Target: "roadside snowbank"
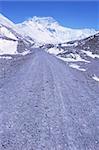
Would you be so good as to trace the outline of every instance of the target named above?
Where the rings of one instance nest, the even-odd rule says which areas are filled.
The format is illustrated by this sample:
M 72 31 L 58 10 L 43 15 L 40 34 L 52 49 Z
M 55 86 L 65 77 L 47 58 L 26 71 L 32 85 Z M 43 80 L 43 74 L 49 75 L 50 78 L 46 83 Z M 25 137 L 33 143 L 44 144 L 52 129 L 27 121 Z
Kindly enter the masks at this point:
M 57 55 L 58 54 L 64 51 L 61 49 L 60 51 L 59 48 L 54 48 L 56 47 L 48 49 L 48 52 L 51 54 Z
M 99 55 L 97 54 L 92 54 L 92 52 L 83 50 L 81 51 L 83 52 L 88 56 L 94 58 L 99 58 Z
M 94 76 L 92 77 L 94 80 L 99 82 L 99 77 L 97 77 L 94 73 Z
M 81 58 L 80 55 L 76 54 L 71 54 L 75 56 L 73 57 L 75 58 L 65 57 L 58 56 L 56 57 L 64 61 L 69 62 L 84 62 L 89 63 L 91 62 Z
M 82 68 L 80 68 L 80 66 L 76 64 L 73 64 L 73 63 L 69 65 L 70 67 L 81 71 L 86 71 L 86 69 Z
M 2 39 L 0 39 L 0 55 L 9 54 L 17 54 L 18 53 L 17 50 L 18 41 L 14 41 Z

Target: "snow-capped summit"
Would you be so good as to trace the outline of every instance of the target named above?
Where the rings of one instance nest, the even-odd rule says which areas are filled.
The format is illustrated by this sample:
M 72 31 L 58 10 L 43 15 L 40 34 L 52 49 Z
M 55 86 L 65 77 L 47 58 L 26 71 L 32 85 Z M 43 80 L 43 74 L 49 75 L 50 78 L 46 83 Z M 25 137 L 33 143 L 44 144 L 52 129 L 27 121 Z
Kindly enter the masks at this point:
M 96 33 L 97 32 L 93 29 L 73 29 L 64 27 L 59 24 L 56 20 L 51 17 L 35 17 L 37 16 L 34 17 L 27 20 L 22 23 L 18 24 L 17 26 L 23 36 L 29 36 L 33 38 L 36 42 L 43 43 L 60 43 L 74 40 L 81 39 L 85 38 Z
M 25 36 L 29 36 L 33 38 L 35 41 L 35 42 L 40 43 L 50 43 L 57 42 L 57 36 L 56 39 L 52 32 L 47 28 L 52 25 L 52 18 L 50 19 L 49 17 L 45 18 L 33 17 L 32 19 L 28 19 L 28 20 L 23 22 L 23 23 L 17 25 L 18 28 L 21 34 L 25 37 Z
M 40 23 L 44 25 L 45 23 L 47 25 L 53 23 L 57 23 L 55 19 L 52 17 L 41 17 L 33 16 L 35 17 L 28 19 L 34 22 Z

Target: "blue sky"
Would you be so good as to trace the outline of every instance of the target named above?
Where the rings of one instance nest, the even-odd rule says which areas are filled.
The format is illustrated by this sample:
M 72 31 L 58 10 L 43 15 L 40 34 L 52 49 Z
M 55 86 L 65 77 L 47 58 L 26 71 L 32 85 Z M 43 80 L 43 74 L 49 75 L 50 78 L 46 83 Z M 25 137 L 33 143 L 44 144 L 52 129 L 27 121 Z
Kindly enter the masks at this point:
M 31 17 L 36 16 L 51 16 L 55 19 L 62 25 L 67 27 L 76 28 L 94 28 L 99 30 L 99 2 L 90 2 L 92 1 L 87 2 L 81 1 L 83 2 L 66 2 L 68 1 L 60 2 L 40 2 L 26 1 L 22 2 L 14 1 L 16 2 L 0 1 L 0 12 L 6 16 L 11 20 L 16 23 L 22 22 L 23 21 Z

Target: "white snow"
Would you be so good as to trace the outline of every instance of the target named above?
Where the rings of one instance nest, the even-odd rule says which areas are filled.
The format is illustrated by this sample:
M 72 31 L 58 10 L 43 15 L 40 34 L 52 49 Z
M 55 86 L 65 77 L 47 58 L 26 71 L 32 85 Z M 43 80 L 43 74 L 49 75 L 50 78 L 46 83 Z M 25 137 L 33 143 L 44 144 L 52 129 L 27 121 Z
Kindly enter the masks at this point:
M 66 43 L 61 44 L 62 47 L 68 46 L 68 44 Z
M 76 64 L 73 64 L 73 63 L 69 65 L 70 67 L 81 71 L 86 71 L 86 69 L 82 68 L 80 68 L 80 66 Z
M 41 43 L 54 43 L 52 42 L 56 41 L 52 34 L 48 31 L 47 30 L 44 26 L 45 25 L 41 25 L 40 23 L 37 22 L 27 21 L 22 24 L 16 26 L 18 27 L 21 34 L 25 37 L 25 36 L 29 36 L 35 40 L 36 42 Z
M 28 51 L 25 51 L 21 53 L 20 54 L 24 56 L 30 53 L 29 49 Z
M 97 32 L 93 29 L 75 29 L 67 28 L 62 26 L 56 21 L 51 17 L 33 17 L 33 18 L 23 22 L 24 23 L 17 24 L 18 30 L 20 30 L 20 33 L 24 36 L 29 36 L 35 40 L 36 42 L 45 43 L 52 43 L 54 44 L 61 43 L 74 40 L 78 39 L 82 39 L 91 35 L 95 34 Z M 76 42 L 75 44 L 77 44 Z
M 51 54 L 57 55 L 58 54 L 64 51 L 62 50 L 64 49 L 59 50 L 59 48 L 54 48 L 56 47 L 48 49 L 48 52 Z
M 0 29 L 0 34 L 2 37 L 5 36 L 9 38 L 17 40 L 16 36 L 9 30 L 5 27 L 1 26 Z
M 97 54 L 92 54 L 92 52 L 83 50 L 81 51 L 83 52 L 88 56 L 94 58 L 99 58 L 99 55 Z
M 0 55 L 9 54 L 13 55 L 16 54 L 25 56 L 26 55 L 30 53 L 30 51 L 28 50 L 21 53 L 18 53 L 17 50 L 18 41 L 14 41 L 10 40 L 0 39 Z M 11 58 L 13 57 L 7 56 L 0 56 L 0 58 L 12 59 Z
M 18 42 L 16 41 L 6 40 L 4 39 L 0 39 L 0 55 L 7 54 L 17 54 L 17 46 Z
M 76 43 L 70 44 L 64 43 L 60 45 L 64 47 L 67 46 L 77 46 L 78 44 L 78 42 L 74 42 Z
M 15 26 L 15 24 L 6 17 L 4 15 L 0 14 L 0 24 L 3 25 L 8 26 L 6 27 L 11 27 L 11 28 Z
M 94 76 L 92 77 L 94 80 L 99 82 L 99 77 L 97 77 L 94 73 Z
M 10 56 L 0 56 L 0 58 L 5 59 L 12 59 L 12 57 Z
M 84 62 L 89 63 L 91 62 L 81 58 L 80 55 L 76 54 L 72 54 L 73 57 L 72 58 L 70 57 L 65 57 L 67 58 L 58 56 L 56 57 L 64 61 L 69 62 Z

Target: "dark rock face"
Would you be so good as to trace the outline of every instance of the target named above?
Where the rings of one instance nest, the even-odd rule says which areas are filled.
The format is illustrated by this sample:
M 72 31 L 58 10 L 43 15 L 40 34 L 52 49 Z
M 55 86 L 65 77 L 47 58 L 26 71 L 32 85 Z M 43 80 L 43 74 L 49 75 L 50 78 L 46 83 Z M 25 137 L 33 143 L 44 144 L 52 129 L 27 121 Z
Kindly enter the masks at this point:
M 45 45 L 41 45 L 40 48 L 47 49 L 53 48 L 54 46 L 54 44 L 43 44 Z
M 94 35 L 84 39 L 80 40 L 70 41 L 62 44 L 67 44 L 67 46 L 62 46 L 61 42 L 60 44 L 58 44 L 57 48 L 65 49 L 63 50 L 69 53 L 72 52 L 72 54 L 75 50 L 77 54 L 78 52 L 79 54 L 79 50 L 84 50 L 92 52 L 94 54 L 99 54 L 99 33 L 98 33 Z M 76 42 L 76 46 L 75 44 Z
M 17 50 L 20 54 L 21 53 L 25 51 L 26 47 L 25 43 L 21 40 L 18 41 Z
M 78 41 L 78 46 L 76 48 L 82 49 L 90 51 L 94 54 L 99 54 L 99 32 L 98 34 L 91 36 L 83 40 Z

